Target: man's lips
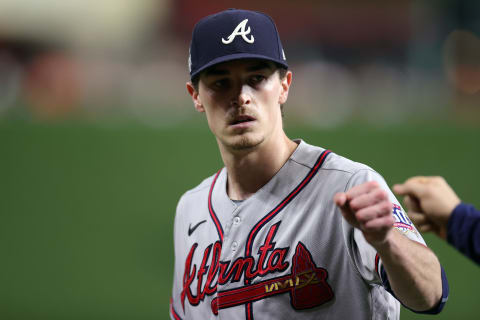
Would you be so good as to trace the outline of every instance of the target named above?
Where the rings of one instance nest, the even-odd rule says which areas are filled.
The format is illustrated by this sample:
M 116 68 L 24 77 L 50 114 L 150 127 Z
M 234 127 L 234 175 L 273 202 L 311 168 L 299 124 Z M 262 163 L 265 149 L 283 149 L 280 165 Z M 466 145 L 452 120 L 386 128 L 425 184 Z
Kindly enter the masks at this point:
M 230 122 L 229 120 L 229 125 L 237 125 L 254 121 L 256 120 L 253 116 L 245 115 L 235 116 Z

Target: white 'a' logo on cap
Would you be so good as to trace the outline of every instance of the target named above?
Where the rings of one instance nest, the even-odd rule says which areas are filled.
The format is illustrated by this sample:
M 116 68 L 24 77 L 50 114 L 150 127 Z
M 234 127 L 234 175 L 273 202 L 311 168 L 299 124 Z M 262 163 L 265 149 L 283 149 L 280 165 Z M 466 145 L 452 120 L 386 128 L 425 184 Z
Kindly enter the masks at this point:
M 237 35 L 242 36 L 242 37 L 246 42 L 250 44 L 254 42 L 254 38 L 252 34 L 250 38 L 250 39 L 246 36 L 251 33 L 251 28 L 246 29 L 246 25 L 248 21 L 248 19 L 244 19 L 243 21 L 239 23 L 233 32 L 229 35 L 227 40 L 226 41 L 223 37 L 222 39 L 222 43 L 227 44 L 231 44 Z

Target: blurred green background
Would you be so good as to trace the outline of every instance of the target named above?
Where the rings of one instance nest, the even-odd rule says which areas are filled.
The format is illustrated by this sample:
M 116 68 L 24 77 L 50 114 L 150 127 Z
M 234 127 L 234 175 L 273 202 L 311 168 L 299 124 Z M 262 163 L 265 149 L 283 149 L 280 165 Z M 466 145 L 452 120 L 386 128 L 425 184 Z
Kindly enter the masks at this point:
M 173 266 L 172 229 L 176 203 L 181 194 L 222 166 L 215 141 L 203 120 L 167 128 L 153 128 L 132 122 L 111 126 L 79 121 L 74 122 L 38 123 L 31 121 L 0 121 L 0 319 L 167 319 Z M 478 167 L 480 128 L 448 124 L 418 124 L 373 127 L 362 125 L 346 125 L 333 129 L 318 129 L 311 127 L 286 127 L 290 138 L 301 137 L 310 143 L 329 148 L 335 152 L 373 167 L 382 174 L 390 185 L 417 174 L 445 176 L 462 199 L 480 207 L 480 197 L 477 186 L 480 176 Z M 436 319 L 478 319 L 477 304 L 480 269 L 449 246 L 431 236 L 425 236 L 429 245 L 438 255 L 449 277 L 451 294 L 445 309 Z M 420 316 L 403 309 L 401 319 L 426 319 L 432 316 Z

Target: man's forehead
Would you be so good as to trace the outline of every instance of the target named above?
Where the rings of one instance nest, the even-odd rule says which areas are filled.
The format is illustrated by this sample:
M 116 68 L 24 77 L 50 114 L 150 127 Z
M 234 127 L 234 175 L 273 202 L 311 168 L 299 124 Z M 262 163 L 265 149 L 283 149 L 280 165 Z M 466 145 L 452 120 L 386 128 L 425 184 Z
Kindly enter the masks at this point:
M 275 70 L 275 64 L 269 61 L 260 59 L 241 59 L 220 63 L 209 68 L 204 72 L 204 76 L 218 75 L 229 74 L 235 71 L 245 71 L 249 72 L 262 70 L 264 69 Z

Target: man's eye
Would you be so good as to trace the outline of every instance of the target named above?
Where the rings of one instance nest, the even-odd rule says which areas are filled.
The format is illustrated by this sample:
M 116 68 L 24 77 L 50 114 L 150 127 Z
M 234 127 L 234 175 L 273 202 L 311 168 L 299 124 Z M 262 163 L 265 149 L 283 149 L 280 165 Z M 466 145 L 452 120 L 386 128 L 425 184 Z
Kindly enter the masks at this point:
M 257 84 L 263 81 L 266 77 L 262 75 L 255 75 L 250 77 L 250 83 L 253 84 Z
M 221 89 L 227 87 L 228 85 L 228 79 L 222 79 L 218 80 L 214 82 L 213 83 L 213 87 L 217 89 Z

